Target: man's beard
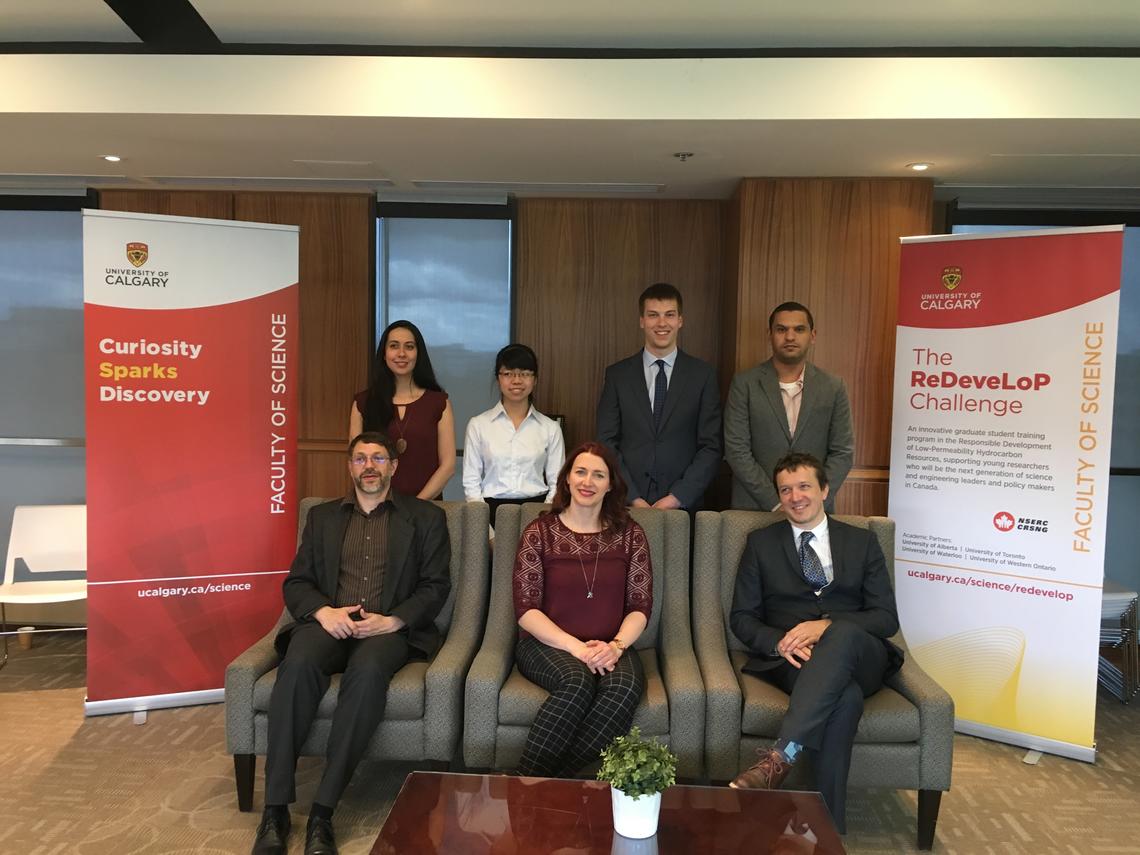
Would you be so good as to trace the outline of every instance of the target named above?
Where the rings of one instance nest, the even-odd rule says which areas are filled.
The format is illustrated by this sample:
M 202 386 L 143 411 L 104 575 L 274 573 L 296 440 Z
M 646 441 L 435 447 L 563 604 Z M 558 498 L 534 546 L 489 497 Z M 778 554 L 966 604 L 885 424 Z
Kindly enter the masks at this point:
M 387 488 L 390 483 L 390 477 L 386 477 L 376 470 L 366 470 L 358 476 L 354 478 L 354 483 L 357 489 L 366 494 L 372 494 L 381 493 Z M 371 475 L 377 476 L 373 487 L 366 486 L 364 478 Z

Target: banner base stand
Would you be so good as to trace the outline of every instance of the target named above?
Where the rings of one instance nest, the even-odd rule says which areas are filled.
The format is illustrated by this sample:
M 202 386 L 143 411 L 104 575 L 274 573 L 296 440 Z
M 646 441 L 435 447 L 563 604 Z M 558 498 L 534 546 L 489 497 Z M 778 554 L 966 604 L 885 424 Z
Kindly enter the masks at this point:
M 224 689 L 218 688 L 209 690 L 114 699 L 99 701 L 84 700 L 84 716 L 91 716 L 126 713 L 144 713 L 149 710 L 173 708 L 195 705 L 218 703 L 224 701 Z
M 1095 764 L 1096 756 L 1095 744 L 1091 747 L 1036 736 L 1029 734 L 955 718 L 955 732 L 983 738 L 1058 756 Z

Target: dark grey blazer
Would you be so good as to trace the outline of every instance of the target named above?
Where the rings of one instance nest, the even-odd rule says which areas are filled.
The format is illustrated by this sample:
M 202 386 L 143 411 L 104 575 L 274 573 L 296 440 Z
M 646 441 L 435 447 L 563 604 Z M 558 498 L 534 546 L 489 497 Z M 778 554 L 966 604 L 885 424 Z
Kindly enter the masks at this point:
M 640 497 L 651 504 L 671 492 L 687 510 L 697 510 L 719 467 L 722 453 L 720 403 L 715 371 L 711 365 L 679 350 L 670 380 L 659 431 L 655 431 L 641 352 L 608 366 L 597 410 L 597 439 L 611 448 L 618 456 L 631 501 Z
M 400 617 L 405 623 L 409 644 L 430 658 L 437 649 L 441 641 L 434 620 L 446 602 L 450 589 L 450 545 L 445 513 L 430 502 L 392 492 L 393 508 L 389 522 L 389 554 L 379 609 L 382 614 Z M 311 614 L 324 605 L 334 606 L 343 543 L 351 509 L 342 499 L 336 499 L 311 508 L 303 533 L 301 545 L 283 585 L 284 603 L 296 622 L 283 627 L 276 638 L 276 648 L 283 655 L 290 635 L 297 622 L 312 621 Z
M 772 511 L 780 502 L 771 478 L 775 463 L 790 451 L 810 453 L 822 461 L 831 488 L 827 508 L 834 508 L 834 497 L 850 470 L 853 462 L 854 440 L 850 406 L 844 382 L 809 363 L 805 365 L 801 407 L 795 434 L 791 435 L 775 369 L 770 360 L 733 377 L 725 408 L 724 425 L 725 456 L 733 473 L 732 508 Z
M 793 528 L 786 520 L 750 533 L 737 572 L 730 622 L 733 634 L 750 649 L 752 657 L 743 669 L 747 674 L 773 669 L 785 660 L 773 651 L 786 632 L 801 622 L 827 617 L 834 621 L 850 621 L 883 641 L 888 653 L 888 675 L 902 665 L 903 653 L 888 639 L 899 630 L 896 604 L 883 553 L 873 532 L 829 518 L 828 526 L 834 578 L 818 597 L 801 572 Z

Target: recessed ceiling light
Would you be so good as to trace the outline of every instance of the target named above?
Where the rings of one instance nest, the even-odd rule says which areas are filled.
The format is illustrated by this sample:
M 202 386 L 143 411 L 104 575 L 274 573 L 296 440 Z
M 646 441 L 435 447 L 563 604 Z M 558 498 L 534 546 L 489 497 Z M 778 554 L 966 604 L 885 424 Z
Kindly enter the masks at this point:
M 117 155 L 107 154 L 109 155 L 102 155 L 101 158 L 106 161 L 114 163 L 119 162 L 123 159 Z
M 928 171 L 934 164 L 927 162 L 914 162 L 906 165 L 906 168 L 918 172 Z

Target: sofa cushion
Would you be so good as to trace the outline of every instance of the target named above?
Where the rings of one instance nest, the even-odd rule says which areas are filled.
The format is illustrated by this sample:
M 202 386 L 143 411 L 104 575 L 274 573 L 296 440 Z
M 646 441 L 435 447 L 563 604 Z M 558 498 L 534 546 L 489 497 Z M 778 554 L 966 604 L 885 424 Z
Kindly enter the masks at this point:
M 920 722 L 918 709 L 901 695 L 892 689 L 884 687 L 867 699 L 855 738 L 856 743 L 883 743 L 916 742 L 920 736 Z M 736 670 L 743 697 L 741 731 L 747 735 L 775 739 L 788 706 L 788 696 L 780 689 L 760 678 L 740 672 L 749 655 L 733 650 L 731 657 Z
M 635 713 L 635 721 L 645 735 L 663 735 L 669 733 L 669 709 L 663 681 L 658 668 L 655 649 L 637 650 L 645 673 L 646 689 Z M 549 697 L 549 693 L 521 675 L 516 666 L 512 670 L 505 682 L 499 696 L 499 724 L 530 727 L 533 722 L 542 703 Z
M 390 683 L 385 710 L 385 720 L 418 720 L 424 716 L 424 684 L 428 663 L 421 661 L 412 661 L 401 668 Z M 254 687 L 254 711 L 268 712 L 277 669 L 273 669 L 257 680 Z M 332 719 L 341 679 L 339 674 L 333 676 L 328 690 L 322 698 L 317 711 L 317 719 Z

